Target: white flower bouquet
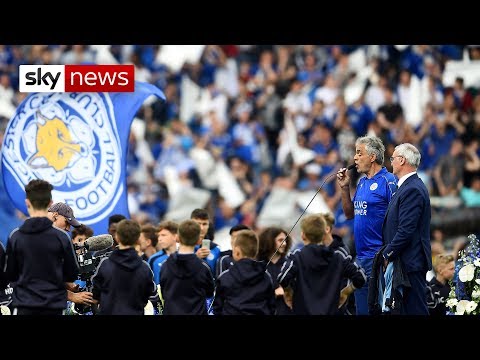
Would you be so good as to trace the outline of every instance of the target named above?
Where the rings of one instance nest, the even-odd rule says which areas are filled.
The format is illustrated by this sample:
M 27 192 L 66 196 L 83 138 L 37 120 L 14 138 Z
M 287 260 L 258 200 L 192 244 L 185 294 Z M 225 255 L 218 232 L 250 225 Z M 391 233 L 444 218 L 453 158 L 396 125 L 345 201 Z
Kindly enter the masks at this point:
M 480 308 L 479 304 L 480 300 L 480 246 L 479 241 L 475 235 L 472 234 L 468 236 L 469 242 L 465 250 L 460 252 L 456 269 L 457 274 L 455 282 L 451 284 L 451 290 L 446 305 L 450 310 L 451 314 L 458 315 L 476 315 L 480 314 Z

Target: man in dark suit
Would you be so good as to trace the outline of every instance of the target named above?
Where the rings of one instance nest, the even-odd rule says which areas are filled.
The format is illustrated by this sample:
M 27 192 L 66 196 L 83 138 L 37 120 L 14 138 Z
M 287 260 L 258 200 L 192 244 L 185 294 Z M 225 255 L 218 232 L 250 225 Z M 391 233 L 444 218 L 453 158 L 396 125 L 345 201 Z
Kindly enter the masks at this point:
M 416 172 L 420 162 L 421 156 L 417 148 L 407 142 L 396 147 L 391 159 L 394 174 L 398 179 L 398 189 L 391 199 L 385 216 L 382 230 L 384 243 L 387 245 L 383 252 L 386 267 L 388 262 L 392 262 L 399 257 L 404 271 L 408 277 L 411 287 L 407 288 L 403 296 L 403 314 L 412 315 L 428 315 L 426 291 L 426 272 L 432 268 L 431 258 L 430 235 L 431 208 L 428 190 Z

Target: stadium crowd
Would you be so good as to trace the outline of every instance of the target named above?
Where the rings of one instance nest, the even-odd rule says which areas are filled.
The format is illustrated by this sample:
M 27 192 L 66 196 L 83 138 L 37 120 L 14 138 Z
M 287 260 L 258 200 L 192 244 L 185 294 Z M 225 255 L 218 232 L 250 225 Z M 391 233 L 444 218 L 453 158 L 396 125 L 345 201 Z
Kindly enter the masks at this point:
M 356 138 L 367 134 L 379 136 L 385 145 L 385 166 L 391 171 L 390 157 L 398 144 L 410 142 L 420 149 L 422 157 L 419 174 L 429 190 L 433 207 L 432 222 L 436 254 L 451 249 L 455 243 L 446 241 L 456 236 L 465 236 L 469 223 L 477 222 L 480 203 L 480 96 L 477 86 L 466 86 L 466 79 L 460 76 L 446 83 L 444 73 L 447 62 L 468 56 L 471 61 L 480 61 L 480 47 L 453 45 L 206 45 L 195 62 L 186 62 L 175 68 L 162 61 L 162 46 L 154 45 L 0 45 L 0 139 L 16 108 L 26 95 L 18 92 L 18 73 L 20 64 L 76 64 L 112 62 L 134 64 L 136 80 L 153 83 L 165 92 L 167 102 L 148 99 L 137 114 L 130 136 L 127 162 L 129 215 L 140 224 L 157 223 L 170 218 L 174 194 L 178 194 L 178 187 L 208 191 L 207 200 L 195 207 L 207 207 L 214 231 L 228 230 L 241 223 L 255 230 L 267 226 L 292 224 L 296 218 L 287 206 L 285 212 L 286 218 L 270 218 L 266 210 L 269 201 L 282 195 L 282 191 L 313 194 L 327 177 L 353 162 Z M 353 254 L 353 222 L 345 218 L 341 205 L 341 192 L 334 177 L 329 177 L 319 195 L 325 207 L 335 218 L 334 232 L 341 235 Z M 22 216 L 12 208 L 2 187 L 0 194 L 0 222 L 4 231 L 1 239 L 4 243 L 9 232 L 22 221 Z M 212 164 L 225 164 L 221 171 L 233 179 L 228 188 L 238 190 L 228 197 L 219 184 L 226 177 L 212 171 Z M 293 202 L 292 208 L 303 210 L 306 205 Z

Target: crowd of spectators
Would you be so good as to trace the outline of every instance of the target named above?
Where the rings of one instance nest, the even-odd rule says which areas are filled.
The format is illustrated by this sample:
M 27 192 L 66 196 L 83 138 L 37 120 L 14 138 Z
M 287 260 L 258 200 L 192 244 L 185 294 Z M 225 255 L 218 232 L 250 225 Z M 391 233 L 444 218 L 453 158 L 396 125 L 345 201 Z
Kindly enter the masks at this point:
M 432 221 L 441 231 L 442 222 L 434 220 L 437 215 L 448 223 L 448 217 L 480 206 L 480 95 L 476 86 L 465 86 L 466 79 L 458 75 L 453 83 L 446 84 L 443 76 L 447 62 L 468 56 L 472 61 L 480 60 L 480 47 L 452 45 L 412 45 L 403 47 L 391 45 L 206 45 L 197 63 L 185 62 L 178 71 L 159 61 L 162 45 L 113 45 L 105 47 L 82 45 L 0 45 L 0 140 L 10 118 L 25 95 L 18 91 L 18 71 L 21 64 L 64 64 L 101 63 L 108 59 L 113 62 L 134 64 L 136 80 L 153 83 L 165 92 L 167 101 L 147 99 L 135 118 L 135 131 L 131 131 L 127 160 L 128 188 L 130 216 L 141 223 L 159 223 L 167 215 L 171 198 L 168 183 L 170 169 L 174 169 L 180 186 L 209 190 L 210 196 L 207 206 L 211 213 L 215 230 L 228 229 L 239 223 L 258 229 L 257 220 L 274 187 L 300 192 L 317 189 L 327 176 L 353 162 L 356 138 L 368 134 L 378 135 L 386 145 L 385 166 L 391 171 L 389 159 L 396 145 L 410 141 L 422 152 L 419 174 L 429 189 L 434 210 Z M 352 222 L 345 219 L 341 206 L 339 189 L 334 177 L 330 177 L 319 195 L 335 217 L 335 230 L 353 250 Z M 198 153 L 206 153 L 213 162 L 224 162 L 243 196 L 240 203 L 233 201 L 220 192 L 206 169 L 208 163 L 198 161 Z M 0 218 L 17 217 L 8 201 L 0 201 Z M 185 102 L 188 81 L 198 92 L 187 113 Z M 458 227 L 443 229 L 453 235 L 466 234 L 460 220 Z

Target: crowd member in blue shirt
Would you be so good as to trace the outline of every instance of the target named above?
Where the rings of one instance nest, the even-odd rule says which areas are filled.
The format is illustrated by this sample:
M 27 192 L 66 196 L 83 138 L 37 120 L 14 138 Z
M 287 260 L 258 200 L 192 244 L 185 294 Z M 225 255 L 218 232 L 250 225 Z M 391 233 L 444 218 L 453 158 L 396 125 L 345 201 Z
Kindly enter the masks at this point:
M 209 213 L 204 209 L 196 209 L 192 211 L 190 219 L 194 221 L 199 225 L 201 230 L 199 239 L 194 249 L 195 253 L 199 258 L 204 260 L 209 266 L 213 274 L 215 274 L 216 264 L 221 252 L 220 247 L 212 241 L 210 243 L 210 249 L 202 248 L 202 240 L 206 239 L 207 234 L 210 226 L 210 222 Z
M 173 253 L 177 251 L 178 235 L 178 224 L 169 220 L 161 222 L 158 226 L 158 244 L 161 250 L 157 252 L 148 259 L 148 262 L 153 272 L 154 276 L 154 282 L 158 285 L 160 281 L 160 276 L 161 268 L 166 259 Z
M 374 257 L 383 244 L 382 235 L 382 228 L 384 217 L 390 201 L 397 188 L 396 179 L 383 165 L 385 148 L 380 138 L 373 136 L 365 136 L 357 139 L 354 159 L 357 171 L 366 175 L 359 180 L 354 197 L 350 198 L 350 183 L 351 179 L 345 168 L 339 170 L 337 174 L 337 181 L 341 188 L 342 208 L 348 220 L 354 218 L 354 238 L 358 264 L 365 270 L 368 278 L 366 284 L 355 292 L 356 315 L 368 315 L 368 280 L 370 276 Z

